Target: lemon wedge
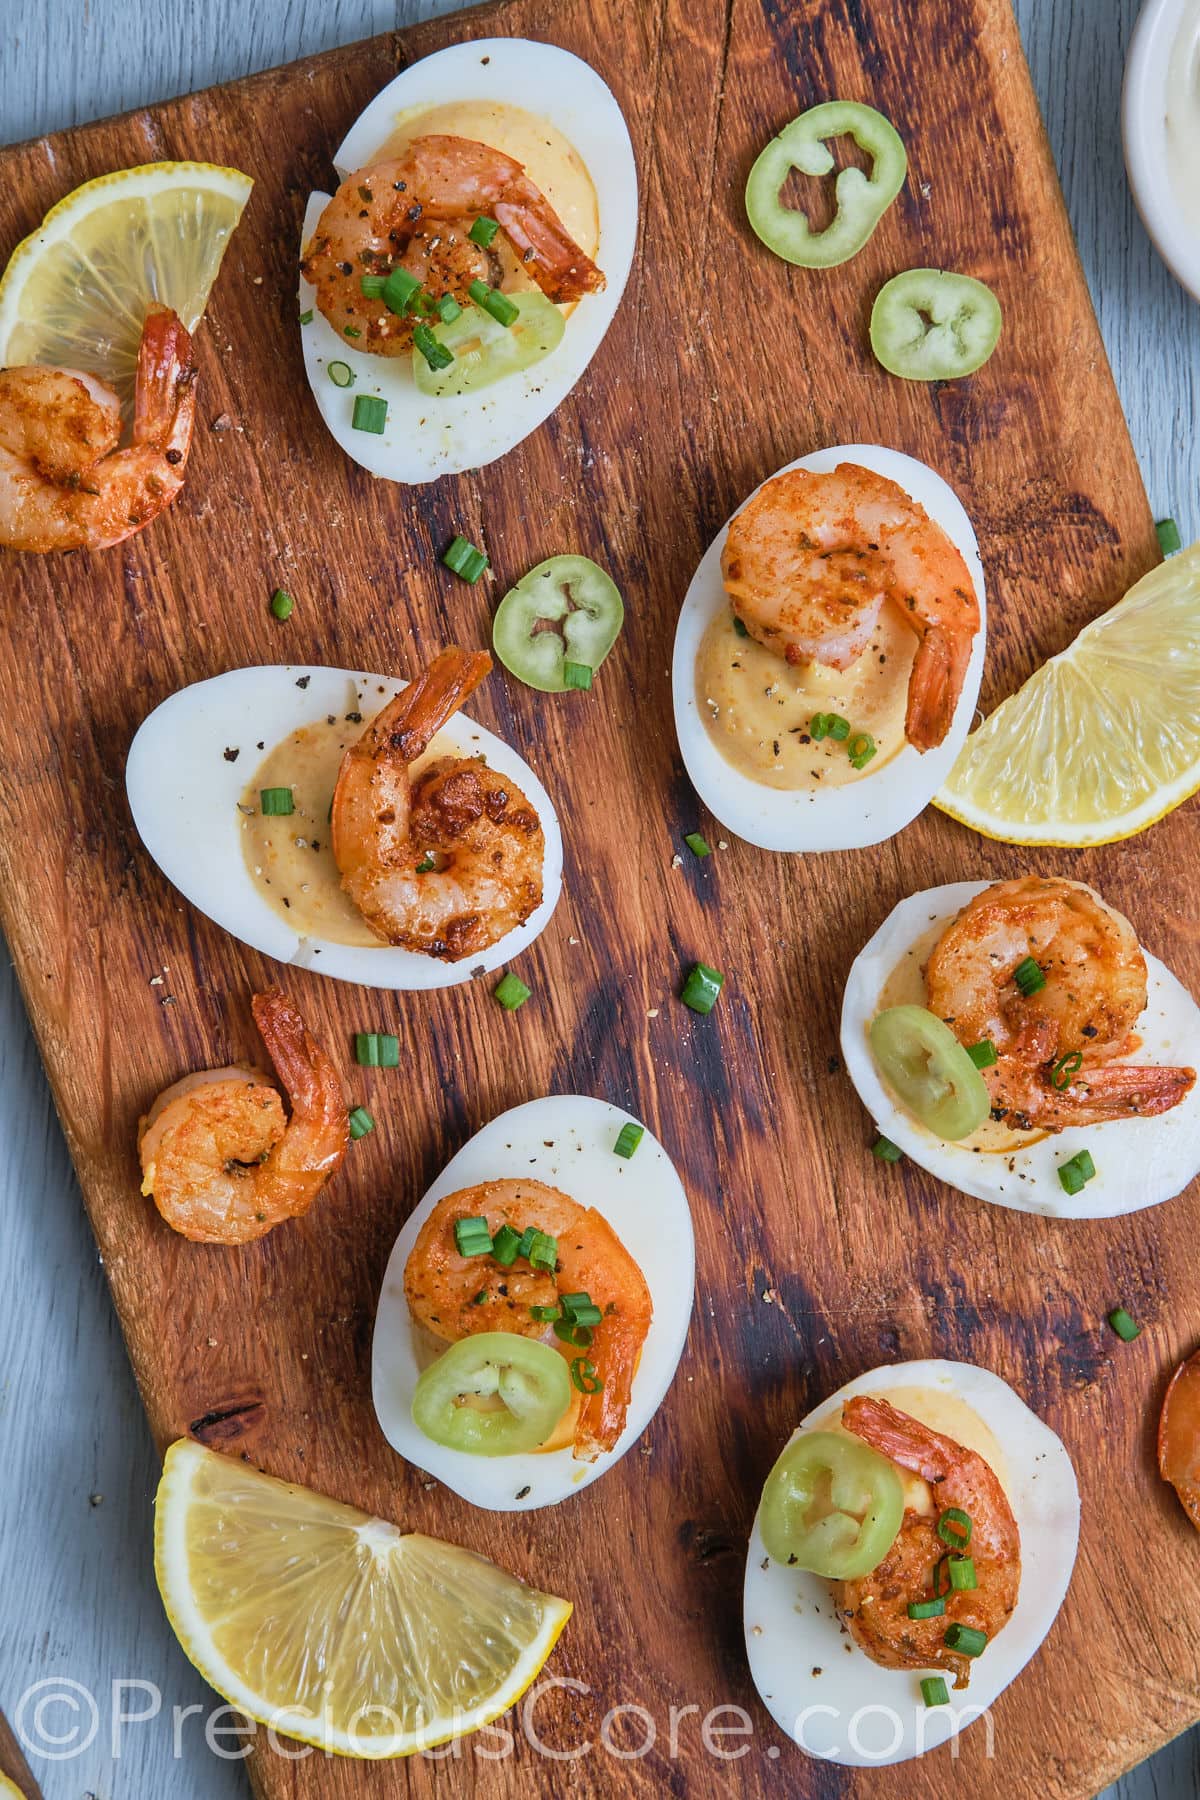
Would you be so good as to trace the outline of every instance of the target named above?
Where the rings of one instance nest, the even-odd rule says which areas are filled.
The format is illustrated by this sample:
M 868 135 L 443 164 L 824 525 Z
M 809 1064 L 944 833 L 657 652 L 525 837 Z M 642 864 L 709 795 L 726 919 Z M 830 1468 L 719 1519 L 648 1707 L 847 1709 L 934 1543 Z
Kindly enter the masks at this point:
M 127 409 L 131 403 L 138 347 L 147 306 L 156 300 L 172 308 L 191 332 L 202 315 L 227 246 L 248 199 L 253 181 L 235 169 L 194 162 L 163 162 L 115 172 L 83 184 L 54 206 L 37 229 L 18 245 L 0 282 L 0 367 L 36 363 L 89 371 L 109 381 Z
M 284 1483 L 185 1439 L 168 1449 L 156 1503 L 155 1568 L 168 1617 L 186 1654 L 214 1688 L 241 1711 L 283 1735 L 344 1755 L 375 1759 L 405 1756 L 479 1728 L 514 1705 L 540 1671 L 572 1610 L 570 1603 L 534 1590 L 483 1557 L 427 1536 L 411 1534 L 306 1489 Z
M 12 1780 L 0 1772 L 0 1800 L 26 1800 L 23 1792 Z
M 1200 787 L 1200 543 L 1152 568 L 1116 605 L 1083 629 L 1071 645 L 1033 674 L 1015 695 L 1004 701 L 968 739 L 934 804 L 968 827 L 995 839 L 1029 845 L 1092 846 L 1113 842 L 1145 830 Z

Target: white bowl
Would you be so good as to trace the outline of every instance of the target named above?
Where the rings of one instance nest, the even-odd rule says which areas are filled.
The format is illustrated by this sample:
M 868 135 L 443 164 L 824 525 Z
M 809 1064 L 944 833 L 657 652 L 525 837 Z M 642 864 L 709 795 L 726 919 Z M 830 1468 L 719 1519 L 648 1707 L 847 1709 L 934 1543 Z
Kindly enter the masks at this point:
M 1200 299 L 1200 191 L 1189 218 L 1171 170 L 1168 136 L 1168 99 L 1171 60 L 1175 47 L 1189 23 L 1200 37 L 1200 0 L 1146 0 L 1136 25 L 1127 54 L 1122 100 L 1122 126 L 1125 160 L 1131 189 L 1143 222 L 1158 251 L 1177 279 L 1195 298 Z M 1200 147 L 1200 93 L 1194 98 L 1198 116 L 1193 131 Z

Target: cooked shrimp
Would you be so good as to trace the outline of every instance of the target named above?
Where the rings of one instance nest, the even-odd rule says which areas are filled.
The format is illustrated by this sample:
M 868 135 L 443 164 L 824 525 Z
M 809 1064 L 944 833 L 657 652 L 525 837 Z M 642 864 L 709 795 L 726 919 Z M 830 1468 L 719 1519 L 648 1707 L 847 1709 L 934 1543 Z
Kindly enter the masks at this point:
M 290 1103 L 291 1118 L 285 1118 L 281 1097 L 271 1078 L 253 1067 L 238 1065 L 189 1075 L 162 1092 L 140 1123 L 138 1143 L 143 1173 L 142 1189 L 173 1229 L 194 1240 L 236 1245 L 259 1238 L 282 1221 L 304 1214 L 343 1159 L 349 1140 L 348 1115 L 340 1080 L 333 1063 L 283 995 L 273 990 L 253 996 L 252 1013 Z
M 976 592 L 963 558 L 948 536 L 898 484 L 855 464 L 846 463 L 827 473 L 790 470 L 766 482 L 731 522 L 722 559 L 723 580 L 735 612 L 753 638 L 794 665 L 813 661 L 843 670 L 864 653 L 885 601 L 896 605 L 918 640 L 908 688 L 905 734 L 919 752 L 938 746 L 949 731 L 981 620 Z
M 336 785 L 332 813 L 332 847 L 344 888 L 373 931 L 385 942 L 451 961 L 476 954 L 525 922 L 541 902 L 544 836 L 536 811 L 513 782 L 489 769 L 483 759 L 446 756 L 426 765 L 415 778 L 411 770 L 441 728 L 491 669 L 491 656 L 450 647 L 381 712 L 344 756 Z
M 901 1467 L 920 1475 L 931 1487 L 933 1510 L 926 1514 L 908 1506 L 895 1542 L 881 1564 L 867 1576 L 835 1584 L 835 1599 L 852 1636 L 875 1662 L 890 1668 L 938 1668 L 954 1672 L 956 1689 L 968 1686 L 971 1658 L 944 1645 L 946 1628 L 954 1622 L 986 1632 L 989 1643 L 1006 1624 L 1017 1603 L 1021 1572 L 1020 1532 L 1005 1493 L 989 1464 L 982 1457 L 880 1399 L 856 1395 L 843 1406 L 842 1425 Z M 909 1619 L 908 1603 L 932 1597 L 933 1572 L 948 1549 L 936 1533 L 939 1517 L 951 1506 L 967 1513 L 972 1523 L 969 1553 L 975 1564 L 977 1588 L 946 1592 L 944 1615 L 924 1620 Z
M 1200 1354 L 1198 1350 L 1177 1367 L 1168 1386 L 1159 1421 L 1157 1441 L 1158 1467 L 1163 1478 L 1172 1484 L 1193 1525 L 1200 1531 Z
M 1120 1063 L 1113 1060 L 1137 1049 L 1135 1026 L 1147 1003 L 1146 961 L 1132 925 L 1084 884 L 1057 878 L 1025 877 L 989 886 L 967 904 L 937 942 L 925 970 L 929 1006 L 967 1047 L 990 1038 L 999 1054 L 997 1064 L 983 1072 L 996 1108 L 1016 1122 L 1053 1130 L 1170 1110 L 1186 1096 L 1196 1080 L 1192 1069 Z M 1046 985 L 1027 997 L 1014 982 L 1014 970 L 1030 957 L 1042 970 Z M 1079 1067 L 1054 1074 L 1056 1061 L 1079 1052 Z
M 441 1199 L 421 1228 L 405 1268 L 405 1294 L 414 1318 L 438 1337 L 453 1342 L 477 1332 L 502 1331 L 544 1340 L 572 1359 L 585 1354 L 603 1385 L 583 1398 L 575 1424 L 574 1458 L 589 1461 L 615 1446 L 624 1428 L 634 1375 L 652 1318 L 651 1298 L 641 1271 L 604 1217 L 540 1181 L 503 1179 L 461 1190 Z M 483 1216 L 493 1237 L 504 1223 L 519 1233 L 533 1226 L 558 1240 L 555 1272 L 532 1268 L 523 1258 L 506 1268 L 485 1257 L 463 1258 L 456 1249 L 455 1221 Z M 531 1307 L 556 1305 L 559 1293 L 586 1293 L 603 1315 L 586 1350 L 563 1345 L 546 1324 L 533 1318 Z
M 477 245 L 467 235 L 481 214 L 496 220 L 519 262 L 551 300 L 566 304 L 603 288 L 605 277 L 569 234 L 553 209 L 516 160 L 486 145 L 457 136 L 431 135 L 415 139 L 400 156 L 351 174 L 324 209 L 301 265 L 306 279 L 315 286 L 318 308 L 338 333 L 350 337 L 356 349 L 386 355 L 407 353 L 420 315 L 398 317 L 379 299 L 366 299 L 360 290 L 363 275 L 385 276 L 399 266 L 418 278 L 433 299 L 448 293 L 465 305 L 472 280 L 499 286 L 504 273 L 496 254 Z
M 194 369 L 189 335 L 176 315 L 165 307 L 151 306 L 143 328 L 137 368 L 132 443 L 118 449 L 122 429 L 118 396 L 93 374 L 34 365 L 0 369 L 0 546 L 39 553 L 111 547 L 144 527 L 173 501 L 183 484 L 195 408 Z

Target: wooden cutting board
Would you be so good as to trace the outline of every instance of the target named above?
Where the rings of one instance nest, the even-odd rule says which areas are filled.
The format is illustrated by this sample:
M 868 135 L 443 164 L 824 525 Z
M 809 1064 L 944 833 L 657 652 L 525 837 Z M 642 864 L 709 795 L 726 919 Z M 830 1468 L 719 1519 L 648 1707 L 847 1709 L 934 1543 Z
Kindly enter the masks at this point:
M 499 1763 L 462 1744 L 455 1782 L 485 1795 L 675 1791 L 943 1800 L 948 1790 L 1082 1800 L 1200 1714 L 1200 1556 L 1192 1530 L 1153 1472 L 1151 1423 L 1169 1366 L 1200 1334 L 1193 1198 L 1112 1222 L 1069 1226 L 956 1197 L 913 1166 L 884 1170 L 866 1154 L 871 1128 L 836 1058 L 839 993 L 853 955 L 898 898 L 942 880 L 1056 870 L 1096 883 L 1192 988 L 1200 988 L 1194 808 L 1104 852 L 1021 855 L 968 834 L 934 811 L 879 849 L 814 859 L 756 853 L 699 813 L 673 738 L 667 668 L 678 605 L 702 549 L 748 490 L 785 461 L 823 444 L 871 439 L 923 456 L 959 489 L 979 531 L 992 602 L 984 705 L 990 707 L 1157 559 L 1152 523 L 1078 263 L 1007 0 L 514 0 L 0 154 L 0 248 L 11 247 L 76 182 L 147 158 L 198 157 L 245 167 L 257 183 L 199 336 L 200 421 L 182 498 L 154 527 L 104 555 L 0 560 L 6 627 L 0 649 L 0 909 L 158 1441 L 186 1432 L 392 1519 L 469 1544 L 577 1603 L 550 1670 L 588 1688 L 550 1695 L 536 1715 L 545 1742 L 594 1748 L 571 1764 L 518 1749 Z M 494 600 L 536 560 L 568 548 L 597 557 L 625 591 L 628 627 L 591 698 L 549 701 L 496 673 L 472 709 L 529 757 L 555 795 L 567 842 L 566 890 L 551 928 L 519 965 L 535 997 L 512 1017 L 479 984 L 433 995 L 368 995 L 271 965 L 216 930 L 165 883 L 135 838 L 123 790 L 124 755 L 141 717 L 183 683 L 265 659 L 408 671 L 448 639 L 485 643 Z M 550 422 L 497 466 L 413 492 L 375 482 L 349 463 L 322 429 L 301 374 L 294 268 L 303 203 L 360 106 L 410 59 L 484 31 L 547 37 L 593 62 L 624 106 L 642 173 L 643 239 L 629 294 L 592 369 Z M 886 1359 L 967 1357 L 1000 1371 L 1061 1432 L 1076 1460 L 1084 1496 L 1082 1545 L 1069 1600 L 1038 1659 L 995 1706 L 995 1757 L 980 1726 L 950 1753 L 866 1776 L 806 1761 L 772 1726 L 748 1682 L 740 1629 L 744 1545 L 763 1477 L 797 1418 L 850 1375 Z M 696 1320 L 675 1387 L 635 1453 L 572 1503 L 538 1515 L 485 1516 L 403 1465 L 377 1431 L 367 1389 L 374 1300 L 394 1234 L 434 1173 L 475 1128 L 508 1105 L 559 1090 L 599 1094 L 643 1114 L 676 1157 L 693 1203 L 699 1254 Z M 169 1233 L 137 1189 L 135 1122 L 152 1095 L 185 1071 L 258 1053 L 248 996 L 279 979 L 345 1064 L 348 1090 L 379 1122 L 308 1217 L 239 1252 L 193 1245 Z M 796 111 L 832 95 L 872 100 L 897 122 L 910 148 L 909 184 L 864 254 L 841 272 L 788 271 L 749 236 L 740 200 L 752 155 Z M 885 277 L 914 263 L 966 268 L 996 287 L 1007 321 L 1001 349 L 982 374 L 955 387 L 916 387 L 885 377 L 864 345 L 869 302 Z M 267 1800 L 432 1793 L 438 1766 L 293 1763 L 263 1752 L 252 1771 Z M 599 1748 L 600 1719 L 614 1704 L 645 1706 L 658 1732 L 650 1754 L 623 1762 Z M 749 1752 L 727 1769 L 702 1746 L 699 1717 L 721 1702 L 749 1708 Z M 714 1015 L 696 1020 L 675 999 L 682 971 L 700 956 L 729 978 Z M 435 554 L 458 529 L 490 550 L 495 577 L 467 589 Z M 400 1035 L 400 1072 L 355 1070 L 349 1034 L 368 1025 Z M 1120 1301 L 1146 1326 L 1127 1347 L 1102 1322 Z M 697 825 L 721 848 L 705 863 L 672 858 Z M 265 611 L 278 584 L 297 598 L 287 627 Z M 617 1744 L 640 1744 L 646 1728 L 627 1718 Z

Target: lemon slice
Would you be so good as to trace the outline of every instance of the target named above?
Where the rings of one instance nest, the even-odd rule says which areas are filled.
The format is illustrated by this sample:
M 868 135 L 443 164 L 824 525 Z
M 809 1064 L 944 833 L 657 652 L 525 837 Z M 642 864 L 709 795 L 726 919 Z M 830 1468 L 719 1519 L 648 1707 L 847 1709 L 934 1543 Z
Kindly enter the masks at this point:
M 2 1773 L 0 1773 L 0 1800 L 26 1800 L 23 1792 L 13 1781 Z
M 305 1489 L 283 1483 L 185 1439 L 168 1449 L 156 1503 L 155 1558 L 157 1580 L 170 1621 L 187 1655 L 214 1688 L 241 1711 L 281 1734 L 341 1754 L 373 1759 L 403 1756 L 477 1729 L 513 1706 L 541 1669 L 572 1610 L 570 1603 L 534 1590 L 483 1557 L 427 1536 L 411 1534 Z
M 962 823 L 987 836 L 1009 842 L 1036 845 L 1089 846 L 1113 842 L 1145 830 L 1200 787 L 1200 543 L 1160 564 L 1133 586 L 1121 601 L 1082 630 L 1072 644 L 1031 676 L 1017 693 L 1003 702 L 969 738 L 934 803 Z
M 138 347 L 147 306 L 156 300 L 172 308 L 191 332 L 202 315 L 227 246 L 248 199 L 253 181 L 237 170 L 203 163 L 162 162 L 112 173 L 83 184 L 52 208 L 39 227 L 18 245 L 0 282 L 0 367 L 32 363 L 80 369 L 102 376 L 117 390 L 127 410 L 131 402 Z

